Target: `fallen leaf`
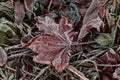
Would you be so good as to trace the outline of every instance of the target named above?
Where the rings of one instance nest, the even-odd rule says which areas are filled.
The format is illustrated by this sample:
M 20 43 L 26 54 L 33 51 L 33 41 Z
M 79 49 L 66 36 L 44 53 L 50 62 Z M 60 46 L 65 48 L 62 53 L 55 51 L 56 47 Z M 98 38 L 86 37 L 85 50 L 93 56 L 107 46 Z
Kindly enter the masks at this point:
M 15 23 L 20 30 L 24 29 L 23 28 L 23 27 L 22 23 L 25 16 L 24 5 L 24 4 L 19 1 L 15 3 L 14 14 L 15 19 Z
M 53 32 L 52 33 L 54 32 L 52 31 L 58 31 L 58 26 L 60 26 L 56 23 L 55 22 L 54 20 L 49 18 L 49 17 L 46 16 L 45 18 L 38 17 L 38 23 L 36 25 L 40 32 L 49 33 Z
M 110 77 L 104 74 L 102 76 L 102 80 L 112 80 L 109 78 Z
M 13 20 L 13 6 L 10 4 L 6 2 L 0 2 L 0 14 L 3 14 L 1 15 L 0 16 L 0 17 L 7 16 L 5 17 L 10 18 L 9 21 L 10 19 Z
M 72 25 L 68 23 L 68 19 L 66 17 L 62 16 L 62 18 L 59 23 L 60 24 L 55 23 L 55 21 L 54 20 L 47 17 L 44 19 L 40 18 L 40 19 L 37 26 L 41 32 L 42 29 L 43 32 L 39 35 L 33 38 L 25 45 L 24 46 L 24 47 L 29 48 L 33 51 L 37 53 L 38 53 L 38 55 L 33 57 L 33 59 L 35 62 L 47 64 L 52 65 L 59 71 L 62 71 L 68 64 L 69 57 L 68 54 L 69 50 L 71 50 L 71 45 L 73 38 L 74 37 L 70 35 L 74 34 L 69 32 L 72 30 Z
M 112 65 L 118 64 L 117 58 L 118 60 L 119 56 L 113 49 L 111 49 L 108 51 L 100 57 L 96 59 L 96 60 L 98 64 L 99 65 L 103 64 L 101 68 L 102 72 L 111 72 L 109 73 L 113 72 L 113 66 L 111 66 Z M 110 65 L 110 66 L 105 66 L 107 65 Z
M 7 61 L 7 55 L 3 48 L 0 46 L 0 66 L 3 66 Z
M 113 39 L 110 34 L 105 33 L 101 33 L 95 40 L 98 44 L 104 47 L 110 47 L 112 44 Z
M 16 29 L 13 23 L 4 18 L 1 18 L 0 21 L 0 43 L 6 43 L 6 39 L 5 39 L 8 35 L 10 39 L 11 38 L 13 38 L 11 37 L 17 38 L 16 30 L 14 29 Z
M 115 78 L 119 80 L 120 80 L 120 68 L 119 66 L 116 70 L 115 68 L 115 72 L 113 74 L 113 78 Z
M 99 30 L 100 32 L 100 29 L 104 27 L 104 23 L 103 22 L 99 16 L 100 10 L 101 12 L 100 7 L 104 6 L 103 5 L 103 1 L 96 0 L 92 0 L 92 2 L 90 6 L 87 11 L 83 20 L 83 25 L 80 31 L 78 38 L 78 40 L 82 40 L 90 31 L 91 28 L 96 28 L 98 32 Z

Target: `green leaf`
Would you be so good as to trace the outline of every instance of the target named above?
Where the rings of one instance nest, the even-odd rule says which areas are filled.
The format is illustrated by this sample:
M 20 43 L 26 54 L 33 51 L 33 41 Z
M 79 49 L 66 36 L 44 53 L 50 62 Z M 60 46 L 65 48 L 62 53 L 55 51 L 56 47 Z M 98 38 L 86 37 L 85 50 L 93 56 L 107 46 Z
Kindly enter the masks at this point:
M 9 4 L 6 2 L 1 2 L 0 5 L 0 13 L 4 13 L 2 14 L 8 17 L 12 20 L 14 19 L 13 14 L 13 6 Z
M 116 25 L 115 24 L 116 19 L 114 14 L 110 14 L 110 18 L 109 21 L 110 19 L 109 23 L 110 21 L 110 26 Z
M 16 28 L 13 23 L 9 21 L 4 18 L 1 18 L 0 21 L 0 43 L 5 43 L 6 42 L 5 39 L 6 35 L 7 36 L 11 38 L 13 37 L 17 38 L 17 36 L 16 31 L 17 33 Z
M 98 44 L 104 47 L 111 47 L 113 40 L 113 39 L 110 34 L 106 33 L 101 33 L 95 40 Z

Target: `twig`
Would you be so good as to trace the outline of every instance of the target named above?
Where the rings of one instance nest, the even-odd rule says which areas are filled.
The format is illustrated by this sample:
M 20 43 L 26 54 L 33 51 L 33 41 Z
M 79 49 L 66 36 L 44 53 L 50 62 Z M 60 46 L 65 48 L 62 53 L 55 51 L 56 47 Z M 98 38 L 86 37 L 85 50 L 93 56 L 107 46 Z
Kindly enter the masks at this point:
M 96 43 L 96 41 L 91 41 L 89 42 L 80 42 L 82 43 L 73 42 L 72 45 L 80 45 L 91 44 Z
M 3 46 L 8 47 L 8 45 L 1 43 L 0 42 L 0 46 Z
M 50 0 L 50 2 L 48 6 L 48 13 L 50 10 L 51 5 L 53 1 L 54 0 Z
M 37 78 L 41 76 L 50 66 L 48 66 L 46 67 L 39 72 L 38 75 L 32 80 L 37 80 Z
M 85 77 L 83 73 L 80 72 L 75 68 L 69 65 L 69 66 L 66 67 L 66 69 L 77 75 L 80 79 L 85 80 L 89 80 L 89 79 Z
M 99 56 L 108 50 L 104 50 L 99 53 L 89 58 L 91 60 L 92 60 Z
M 97 66 L 106 66 L 115 67 L 119 67 L 120 65 L 120 64 L 113 64 L 115 65 L 109 64 L 97 64 Z
M 31 50 L 23 49 L 19 49 L 21 50 L 12 51 L 7 54 L 11 54 L 20 53 L 22 52 L 29 51 Z
M 5 48 L 6 51 L 10 49 L 19 48 L 23 48 L 19 46 L 21 45 L 20 44 L 12 46 L 10 46 Z
M 85 60 L 79 60 L 79 61 L 74 62 L 75 64 L 78 64 L 77 66 L 80 65 L 86 62 L 90 62 L 94 64 L 95 68 L 99 76 L 99 70 L 98 71 L 97 64 L 95 63 L 96 62 L 89 59 L 85 59 Z M 78 63 L 79 63 L 79 64 Z
M 69 45 L 73 46 L 80 45 L 92 44 L 97 42 L 95 41 L 92 41 L 88 42 L 80 42 L 82 43 L 75 42 L 71 42 L 73 43 Z M 68 44 L 54 44 L 59 46 L 63 45 L 64 46 Z
M 6 66 L 4 67 L 12 71 L 17 72 L 15 71 L 17 70 L 10 67 Z
M 30 52 L 28 51 L 20 53 L 17 54 L 14 54 L 8 57 L 8 59 L 16 57 L 20 57 L 21 56 L 26 55 L 26 53 Z

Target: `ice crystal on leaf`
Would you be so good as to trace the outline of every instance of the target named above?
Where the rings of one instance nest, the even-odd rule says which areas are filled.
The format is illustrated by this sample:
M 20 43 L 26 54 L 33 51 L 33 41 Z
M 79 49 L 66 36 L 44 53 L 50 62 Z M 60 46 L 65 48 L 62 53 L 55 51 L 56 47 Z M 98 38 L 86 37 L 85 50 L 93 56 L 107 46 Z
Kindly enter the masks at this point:
M 98 32 L 99 30 L 100 32 L 100 29 L 104 27 L 104 24 L 99 15 L 99 13 L 102 17 L 103 16 L 104 10 L 103 8 L 104 0 L 99 1 L 101 0 L 92 0 L 91 4 L 87 11 L 83 20 L 83 25 L 80 31 L 79 35 L 78 40 L 82 40 L 90 31 L 92 28 L 96 28 Z
M 68 64 L 69 57 L 68 53 L 70 49 L 71 51 L 71 46 L 73 38 L 74 32 L 72 32 L 72 25 L 69 23 L 67 18 L 63 16 L 62 15 L 61 21 L 60 19 L 59 24 L 54 21 L 55 20 L 48 18 L 50 17 L 40 18 L 39 19 L 39 20 L 37 24 L 36 24 L 38 28 L 41 32 L 41 34 L 36 36 L 37 37 L 32 38 L 26 45 L 23 46 L 29 48 L 33 51 L 37 53 L 38 53 L 38 55 L 33 57 L 33 60 L 38 63 L 42 63 L 52 65 L 59 71 L 62 71 Z
M 16 26 L 21 30 L 23 29 L 23 27 L 22 23 L 25 16 L 24 5 L 24 4 L 19 1 L 15 3 L 14 13 L 15 21 Z
M 0 46 L 0 66 L 4 66 L 2 65 L 6 64 L 8 57 L 7 59 L 7 54 L 4 49 Z

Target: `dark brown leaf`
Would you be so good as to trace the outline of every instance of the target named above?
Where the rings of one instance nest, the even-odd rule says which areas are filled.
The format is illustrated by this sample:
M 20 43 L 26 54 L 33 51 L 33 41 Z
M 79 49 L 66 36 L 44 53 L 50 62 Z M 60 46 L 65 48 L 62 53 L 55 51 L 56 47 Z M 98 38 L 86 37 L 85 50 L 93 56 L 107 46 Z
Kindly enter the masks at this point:
M 109 77 L 109 76 L 103 74 L 102 76 L 102 80 L 111 80 Z
M 48 17 L 43 18 L 39 17 L 38 19 L 39 19 L 38 23 L 36 25 L 39 30 L 40 31 L 46 33 L 53 33 L 53 31 L 58 31 L 58 26 L 60 26 L 56 23 L 55 22 L 53 19 L 51 19 Z
M 46 6 L 46 4 L 47 6 L 50 1 L 51 0 L 37 0 L 37 1 Z

